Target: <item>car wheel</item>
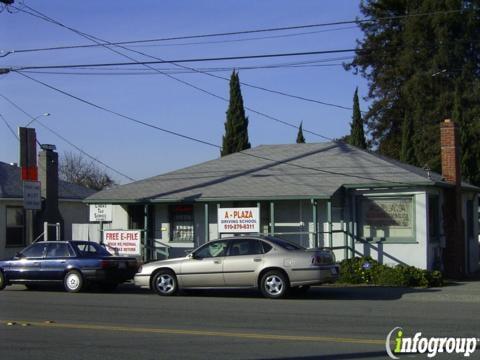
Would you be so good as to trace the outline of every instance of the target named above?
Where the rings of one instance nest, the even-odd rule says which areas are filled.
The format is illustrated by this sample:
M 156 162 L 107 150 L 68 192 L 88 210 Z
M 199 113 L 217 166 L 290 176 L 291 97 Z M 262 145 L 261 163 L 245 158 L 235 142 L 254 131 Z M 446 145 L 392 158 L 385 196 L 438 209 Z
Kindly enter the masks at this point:
M 6 279 L 3 272 L 1 270 L 0 273 L 0 290 L 3 290 L 6 286 Z
M 289 286 L 287 278 L 282 272 L 275 270 L 269 271 L 264 274 L 261 279 L 260 285 L 260 289 L 262 293 L 265 297 L 272 298 L 281 298 L 285 296 L 288 290 Z
M 79 292 L 82 290 L 83 286 L 83 280 L 82 276 L 78 271 L 72 270 L 67 273 L 64 278 L 64 287 L 67 292 L 71 292 L 74 293 Z
M 178 287 L 177 279 L 175 275 L 172 271 L 166 270 L 162 270 L 155 274 L 152 283 L 152 287 L 155 292 L 160 295 L 165 296 L 169 296 L 173 295 L 177 293 Z

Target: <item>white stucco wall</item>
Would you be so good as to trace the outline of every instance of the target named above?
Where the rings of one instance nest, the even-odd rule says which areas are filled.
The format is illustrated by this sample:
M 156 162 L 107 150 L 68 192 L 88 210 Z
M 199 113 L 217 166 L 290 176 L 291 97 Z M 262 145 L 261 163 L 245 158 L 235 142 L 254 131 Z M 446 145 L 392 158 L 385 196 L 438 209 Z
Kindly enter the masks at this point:
M 431 261 L 429 257 L 428 244 L 428 222 L 427 195 L 426 191 L 390 191 L 386 192 L 376 191 L 371 192 L 366 191 L 362 192 L 358 192 L 357 195 L 364 195 L 370 197 L 409 196 L 413 196 L 413 206 L 415 226 L 415 243 L 389 242 L 390 241 L 378 242 L 374 241 L 368 242 L 354 241 L 356 256 L 370 256 L 381 263 L 391 265 L 406 264 L 425 269 L 429 268 Z M 342 234 L 334 234 L 333 246 L 343 246 L 344 242 Z M 334 211 L 333 226 L 334 229 L 340 229 L 340 224 L 339 213 Z M 338 260 L 344 259 L 342 250 L 335 252 Z M 328 223 L 323 223 L 323 229 L 328 230 Z M 324 221 L 323 216 L 320 220 Z
M 63 218 L 64 222 L 64 227 L 63 232 L 65 240 L 71 240 L 73 235 L 72 230 L 72 223 L 85 223 L 89 221 L 89 209 L 87 205 L 78 201 L 59 201 L 59 211 Z

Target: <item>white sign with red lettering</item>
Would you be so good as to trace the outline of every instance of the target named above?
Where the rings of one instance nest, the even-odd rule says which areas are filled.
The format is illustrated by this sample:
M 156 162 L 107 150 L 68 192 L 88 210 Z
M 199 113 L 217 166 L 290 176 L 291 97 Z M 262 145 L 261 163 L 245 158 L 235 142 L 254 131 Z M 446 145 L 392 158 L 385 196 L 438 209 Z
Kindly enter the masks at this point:
M 141 230 L 109 230 L 103 232 L 103 242 L 106 247 L 108 251 L 115 255 L 141 256 Z
M 259 209 L 256 207 L 249 207 L 247 208 L 218 208 L 217 216 L 218 222 L 218 233 L 260 233 L 260 222 Z

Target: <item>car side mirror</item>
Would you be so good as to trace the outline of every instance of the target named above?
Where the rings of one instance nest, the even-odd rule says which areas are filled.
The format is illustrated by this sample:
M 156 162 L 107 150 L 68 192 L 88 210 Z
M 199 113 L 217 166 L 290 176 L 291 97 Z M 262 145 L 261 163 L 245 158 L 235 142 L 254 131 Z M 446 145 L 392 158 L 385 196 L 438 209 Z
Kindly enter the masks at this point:
M 24 256 L 22 253 L 18 252 L 17 252 L 14 257 L 17 258 L 23 258 Z

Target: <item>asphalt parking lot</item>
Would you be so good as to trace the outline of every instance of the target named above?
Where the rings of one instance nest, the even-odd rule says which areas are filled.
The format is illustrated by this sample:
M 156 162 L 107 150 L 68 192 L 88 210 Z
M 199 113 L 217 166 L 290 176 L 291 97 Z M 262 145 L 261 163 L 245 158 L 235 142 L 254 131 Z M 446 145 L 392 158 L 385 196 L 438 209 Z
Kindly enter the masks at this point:
M 199 291 L 172 297 L 161 297 L 127 284 L 110 294 L 95 291 L 73 294 L 50 288 L 39 291 L 29 291 L 20 285 L 10 287 L 0 293 L 0 336 L 2 340 L 0 359 L 35 359 L 39 358 L 60 359 L 152 359 L 171 358 L 194 359 L 388 359 L 385 343 L 386 336 L 394 327 L 401 326 L 407 335 L 421 331 L 425 336 L 466 337 L 480 337 L 480 281 L 454 283 L 442 288 L 418 289 L 359 286 L 343 287 L 338 285 L 313 288 L 307 295 L 281 300 L 264 299 L 256 291 Z M 463 355 L 450 355 L 436 358 L 464 358 Z M 469 358 L 480 358 L 479 350 Z M 428 358 L 425 354 L 414 358 Z

